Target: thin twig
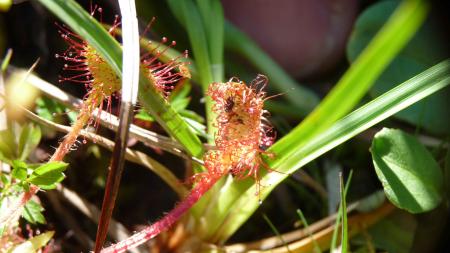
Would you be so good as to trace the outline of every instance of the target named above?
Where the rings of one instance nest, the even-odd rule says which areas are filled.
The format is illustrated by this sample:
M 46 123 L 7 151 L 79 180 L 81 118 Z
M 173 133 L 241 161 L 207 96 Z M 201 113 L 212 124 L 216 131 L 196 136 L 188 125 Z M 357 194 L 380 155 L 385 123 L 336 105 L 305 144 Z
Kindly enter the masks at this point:
M 306 172 L 303 170 L 299 170 L 292 174 L 292 176 L 293 178 L 308 186 L 314 190 L 323 198 L 328 198 L 328 194 L 325 188 L 318 182 L 313 178 Z
M 98 219 L 100 212 L 97 207 L 81 197 L 76 193 L 66 188 L 59 184 L 56 189 L 60 195 L 61 199 L 69 202 L 81 212 L 92 220 L 96 223 L 98 223 Z M 111 219 L 109 228 L 108 233 L 113 239 L 118 240 L 123 240 L 131 236 L 131 234 L 122 224 L 118 222 L 113 219 Z M 137 251 L 132 252 L 138 252 Z
M 189 159 L 202 165 L 204 163 L 197 158 L 189 156 L 184 150 L 180 144 L 169 138 L 155 133 L 132 124 L 130 126 L 130 137 L 134 138 L 153 147 L 161 149 L 185 159 Z M 44 93 L 45 95 L 58 101 L 69 108 L 79 108 L 83 101 L 63 91 L 54 85 L 45 81 L 33 74 L 29 74 L 27 78 L 27 82 Z M 95 110 L 93 114 L 99 121 L 104 126 L 112 130 L 117 131 L 119 122 L 117 117 L 103 110 L 101 111 Z M 10 72 L 11 78 L 15 75 L 23 75 L 25 71 L 15 68 L 10 68 L 13 70 Z
M 125 158 L 130 161 L 141 165 L 149 169 L 159 176 L 165 182 L 182 198 L 188 193 L 188 190 L 183 186 L 175 175 L 169 170 L 164 166 L 144 153 L 127 148 L 126 151 Z M 65 132 L 71 132 L 71 127 L 66 126 L 54 123 L 39 116 L 24 108 L 22 108 L 26 117 L 27 117 L 31 120 L 44 125 L 52 128 L 58 131 Z M 82 130 L 80 136 L 96 143 L 108 149 L 108 150 L 112 150 L 114 146 L 114 142 L 102 136 L 89 132 Z
M 49 190 L 46 194 L 50 203 L 55 211 L 59 214 L 58 218 L 66 225 L 68 229 L 72 230 L 75 238 L 82 247 L 87 249 L 91 249 L 94 245 L 94 241 L 80 228 L 79 224 L 69 212 L 61 203 L 55 192 Z

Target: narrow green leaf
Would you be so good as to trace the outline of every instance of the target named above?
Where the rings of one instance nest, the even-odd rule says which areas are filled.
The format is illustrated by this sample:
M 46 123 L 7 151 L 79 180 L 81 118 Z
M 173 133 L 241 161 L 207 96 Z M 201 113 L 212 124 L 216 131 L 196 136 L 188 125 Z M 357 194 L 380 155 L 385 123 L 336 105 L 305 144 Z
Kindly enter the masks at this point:
M 0 158 L 6 162 L 9 163 L 13 160 L 17 159 L 18 158 L 16 150 L 17 150 L 17 146 L 16 141 L 14 135 L 15 135 L 15 131 L 17 126 L 14 124 L 10 125 L 12 126 L 8 126 L 8 128 L 2 131 L 0 131 Z
M 300 85 L 265 52 L 249 37 L 229 22 L 225 22 L 225 45 L 227 49 L 239 53 L 252 63 L 261 72 L 269 77 L 270 83 L 278 92 L 282 93 L 291 104 L 296 106 L 298 116 L 305 116 L 315 108 L 320 101 L 317 95 L 306 87 Z
M 309 225 L 303 213 L 300 209 L 297 209 L 297 213 L 301 221 L 304 225 L 304 229 L 305 228 L 307 232 L 309 237 L 313 243 L 314 246 L 313 251 L 315 253 L 321 253 L 322 251 L 320 248 L 320 247 L 317 242 L 314 238 L 312 233 L 309 228 Z
M 208 44 L 209 54 L 210 58 L 211 66 L 210 66 L 213 79 L 214 82 L 220 82 L 224 81 L 224 65 L 223 61 L 224 51 L 224 16 L 222 4 L 219 0 L 197 0 L 198 9 L 202 17 Z
M 449 206 L 450 204 L 450 147 L 448 147 L 447 150 L 445 160 L 443 173 L 444 175 L 444 183 L 447 200 L 447 206 Z M 449 143 L 448 141 L 447 143 Z
M 198 8 L 192 0 L 179 1 L 175 0 L 169 0 L 167 2 L 172 11 L 179 21 L 185 28 L 188 34 L 194 57 L 201 85 L 205 94 L 210 84 L 214 81 L 223 81 L 213 79 L 211 60 L 208 48 L 209 47 L 204 25 Z M 208 132 L 211 134 L 215 132 L 215 127 L 213 123 L 215 118 L 214 113 L 212 110 L 212 101 L 210 97 L 206 97 L 205 100 L 207 123 Z
M 335 223 L 335 228 L 334 226 L 333 234 L 331 242 L 330 249 L 336 249 L 337 243 L 338 233 L 341 222 L 343 215 L 344 210 L 342 205 L 339 205 L 338 211 Z M 344 188 L 344 194 L 346 197 L 352 178 L 353 174 L 353 170 L 351 170 Z M 342 196 L 341 194 L 341 198 L 342 200 Z M 339 189 L 342 190 L 342 189 L 343 188 Z
M 0 225 L 0 237 L 3 237 L 3 234 L 6 230 L 6 224 L 4 225 Z
M 50 240 L 53 236 L 55 232 L 53 231 L 49 231 L 31 238 L 15 247 L 10 251 L 7 253 L 31 253 L 38 252 L 38 250 L 46 245 Z
M 8 178 L 5 174 L 1 173 L 3 174 L 0 174 L 0 181 L 2 182 L 3 186 L 6 186 L 10 184 L 11 182 L 9 178 L 9 176 Z
M 145 111 L 145 109 L 140 109 L 138 113 L 138 114 L 135 115 L 135 118 L 138 119 L 139 119 L 150 122 L 154 122 L 155 120 L 150 114 Z
M 44 189 L 54 189 L 57 183 L 61 182 L 65 176 L 63 171 L 67 168 L 68 164 L 63 162 L 50 162 L 36 168 L 28 179 L 28 183 L 29 182 L 38 186 Z
M 341 231 L 341 238 L 342 236 L 341 243 L 341 252 L 343 253 L 347 253 L 348 251 L 348 230 L 347 217 L 346 196 L 346 188 L 344 191 L 344 186 L 342 172 L 341 172 L 339 176 L 340 180 L 340 192 L 341 200 L 340 207 L 341 211 L 340 214 L 342 222 Z
M 332 90 L 314 111 L 292 131 L 288 134 L 282 143 L 277 143 L 276 147 L 282 155 L 287 155 L 295 149 L 291 148 L 298 145 L 298 143 L 305 143 L 311 138 L 329 128 L 332 124 L 352 110 L 352 109 L 366 93 L 383 71 L 406 44 L 418 29 L 423 22 L 429 9 L 427 1 L 417 0 L 403 1 L 388 21 L 350 67 Z
M 261 184 L 268 186 L 262 188 L 261 195 L 263 199 L 280 183 L 290 174 L 330 150 L 372 126 L 450 84 L 450 60 L 446 60 L 427 70 L 368 103 L 338 121 L 323 133 L 312 138 L 304 145 L 300 143 L 295 143 L 290 147 L 296 151 L 287 154 L 277 147 L 279 142 L 284 145 L 285 137 L 267 151 L 276 153 L 275 159 L 267 161 L 269 166 L 283 173 L 269 173 L 261 176 Z M 249 181 L 240 181 L 229 184 L 220 194 L 217 199 L 221 203 L 220 207 L 211 207 L 207 214 L 208 226 L 212 228 L 204 237 L 216 242 L 224 242 L 247 220 L 260 205 L 255 195 L 256 189 L 255 184 Z
M 392 85 L 403 81 L 413 77 L 416 73 L 421 72 L 446 58 L 448 45 L 440 37 L 440 33 L 435 27 L 434 23 L 427 20 L 420 29 L 406 46 L 401 51 L 377 80 L 375 84 L 370 90 L 369 94 L 373 97 L 380 95 L 393 87 Z M 450 114 L 450 100 L 447 99 L 450 95 L 450 88 L 449 88 L 424 100 L 393 116 L 428 131 L 438 135 L 444 135 L 450 133 Z M 400 3 L 400 1 L 394 0 L 386 0 L 376 2 L 364 10 L 357 19 L 347 45 L 347 58 L 352 62 L 370 41 L 383 25 L 388 18 Z
M 28 156 L 32 150 L 34 150 L 39 143 L 41 138 L 41 130 L 39 126 L 35 126 L 32 124 L 27 124 L 22 127 L 21 135 L 20 133 L 20 135 L 18 149 L 19 159 L 21 160 L 25 160 Z
M 33 246 L 36 250 L 46 245 L 50 240 L 53 236 L 55 232 L 53 231 L 48 231 L 44 233 L 43 233 L 28 240 L 29 241 L 33 244 Z
M 288 245 L 278 230 L 275 226 L 267 216 L 266 214 L 263 214 L 263 217 L 264 219 L 267 223 L 273 232 L 280 240 L 285 247 L 286 247 L 287 251 L 287 252 L 291 252 L 288 246 Z
M 99 53 L 112 67 L 118 76 L 122 76 L 121 72 L 122 62 L 122 50 L 120 44 L 113 38 L 109 34 L 101 25 L 73 0 L 37 0 L 55 14 L 62 20 L 75 32 L 89 43 L 92 47 L 96 49 Z M 203 146 L 199 139 L 189 128 L 177 112 L 172 108 L 155 88 L 153 84 L 141 73 L 139 81 L 139 101 L 155 118 L 162 127 L 173 137 L 182 144 L 189 153 L 195 156 L 200 157 L 203 152 Z
M 2 73 L 4 73 L 9 65 L 10 61 L 12 57 L 13 52 L 12 49 L 8 49 L 6 54 L 0 66 L 0 69 Z
M 385 193 L 388 198 L 395 206 L 413 213 L 419 213 L 429 211 L 436 207 L 442 201 L 443 187 L 443 177 L 442 172 L 437 163 L 428 150 L 414 137 L 399 130 L 389 129 L 385 128 L 375 135 L 371 148 L 373 162 L 378 177 L 382 183 Z
M 32 200 L 31 200 L 26 203 L 26 204 L 22 213 L 23 218 L 27 220 L 29 222 L 33 224 L 45 224 L 46 222 L 44 215 L 43 216 L 42 211 L 44 211 L 44 208 L 38 203 Z

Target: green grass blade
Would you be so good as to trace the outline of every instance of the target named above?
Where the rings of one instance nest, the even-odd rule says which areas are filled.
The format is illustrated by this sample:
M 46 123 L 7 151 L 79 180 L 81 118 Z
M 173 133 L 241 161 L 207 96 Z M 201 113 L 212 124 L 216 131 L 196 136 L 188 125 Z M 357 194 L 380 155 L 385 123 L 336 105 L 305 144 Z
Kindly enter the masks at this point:
M 210 57 L 208 49 L 208 44 L 207 37 L 200 13 L 195 3 L 191 0 L 179 1 L 175 0 L 166 1 L 174 14 L 185 28 L 188 34 L 194 56 L 194 58 L 201 84 L 204 94 L 207 91 L 209 84 L 214 81 L 212 73 Z M 210 97 L 205 97 L 206 114 L 208 131 L 209 134 L 213 135 L 215 128 L 213 124 L 215 116 L 212 110 L 212 101 Z
M 74 0 L 40 0 L 38 1 L 46 7 L 62 20 L 75 32 L 84 39 L 99 52 L 102 57 L 107 61 L 118 75 L 121 76 L 122 58 L 122 50 L 120 44 L 113 38 L 108 33 L 99 22 L 92 17 L 80 6 Z M 139 101 L 155 118 L 167 132 L 184 146 L 187 152 L 197 157 L 201 156 L 203 149 L 202 144 L 196 135 L 191 131 L 186 123 L 165 100 L 148 80 L 141 73 L 139 81 Z
M 315 93 L 299 84 L 292 78 L 265 52 L 249 37 L 229 22 L 225 22 L 225 47 L 242 55 L 252 63 L 259 70 L 269 77 L 271 85 L 279 92 L 283 94 L 286 99 L 298 109 L 299 116 L 304 116 L 311 112 L 319 102 L 319 98 Z
M 327 130 L 311 139 L 305 144 L 294 144 L 295 151 L 286 156 L 275 147 L 268 150 L 276 154 L 275 159 L 268 161 L 269 166 L 280 172 L 266 174 L 261 177 L 261 184 L 265 186 L 260 193 L 263 199 L 280 183 L 290 174 L 325 153 L 381 121 L 450 84 L 450 60 L 446 60 L 385 93 L 336 122 Z M 223 243 L 249 218 L 260 205 L 257 197 L 255 197 L 256 188 L 253 182 L 248 180 L 230 184 L 220 197 L 220 208 L 211 208 L 210 213 L 214 213 L 214 219 L 207 215 L 206 220 L 213 230 L 205 237 L 212 241 Z
M 288 245 L 278 230 L 275 226 L 267 216 L 266 214 L 263 214 L 263 217 L 264 219 L 267 223 L 273 232 L 280 240 L 285 247 L 286 247 L 287 251 L 287 252 L 291 252 L 288 246 Z
M 388 21 L 355 61 L 333 89 L 324 99 L 316 109 L 300 124 L 284 138 L 284 141 L 276 143 L 274 148 L 280 151 L 280 154 L 289 154 L 298 143 L 306 143 L 307 140 L 320 133 L 331 126 L 332 124 L 352 110 L 389 64 L 412 37 L 424 21 L 429 8 L 425 1 L 417 0 L 403 1 Z
M 332 250 L 336 249 L 338 233 L 341 221 L 341 217 L 342 218 L 344 214 L 346 218 L 346 211 L 341 204 L 339 207 L 338 212 L 338 214 L 336 218 L 335 227 L 333 233 L 330 249 Z M 347 196 L 348 188 L 349 188 L 353 173 L 353 170 L 351 170 L 344 188 L 343 193 L 342 190 L 342 186 L 341 189 L 341 200 L 344 199 L 345 199 L 346 194 Z M 343 177 L 340 177 L 340 181 L 342 178 Z M 345 214 L 343 213 L 344 211 L 345 213 Z
M 224 51 L 224 15 L 222 6 L 220 0 L 196 0 L 199 11 L 202 16 L 208 43 L 209 53 L 211 65 L 211 70 L 213 81 L 218 82 L 222 82 L 224 79 L 224 65 L 223 61 Z
M 301 221 L 304 225 L 306 232 L 307 230 L 308 235 L 313 243 L 314 246 L 313 251 L 315 253 L 321 253 L 322 251 L 320 248 L 320 247 L 317 242 L 314 238 L 312 233 L 309 228 L 309 224 L 308 224 L 306 219 L 304 216 L 303 212 L 299 209 L 297 209 L 297 213 Z
M 13 52 L 11 48 L 9 48 L 6 53 L 5 57 L 4 57 L 0 66 L 0 69 L 2 73 L 3 74 L 6 70 L 9 64 L 12 57 Z
M 341 212 L 340 216 L 342 221 L 341 234 L 342 239 L 341 240 L 341 252 L 343 253 L 347 253 L 348 249 L 348 229 L 347 218 L 346 197 L 346 193 L 344 189 L 343 176 L 341 172 L 339 176 L 340 178 L 340 188 L 341 202 L 340 206 Z

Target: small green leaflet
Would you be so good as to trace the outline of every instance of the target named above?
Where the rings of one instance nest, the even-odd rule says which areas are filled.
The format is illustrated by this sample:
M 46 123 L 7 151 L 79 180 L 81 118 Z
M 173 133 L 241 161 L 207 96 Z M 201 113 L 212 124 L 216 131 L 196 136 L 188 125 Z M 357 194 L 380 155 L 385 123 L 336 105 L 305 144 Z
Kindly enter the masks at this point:
M 26 204 L 22 213 L 22 217 L 26 219 L 29 222 L 33 224 L 45 224 L 46 222 L 45 218 L 41 212 L 45 210 L 44 209 L 41 205 L 36 202 L 32 200 L 30 200 Z
M 12 163 L 13 169 L 11 173 L 12 177 L 13 177 L 19 180 L 26 180 L 27 176 L 27 165 L 25 162 L 18 160 L 14 160 Z
M 63 171 L 67 168 L 68 164 L 63 162 L 49 162 L 49 163 L 42 165 L 35 169 L 27 181 L 39 187 L 46 190 L 55 188 L 57 183 L 61 182 L 65 176 Z

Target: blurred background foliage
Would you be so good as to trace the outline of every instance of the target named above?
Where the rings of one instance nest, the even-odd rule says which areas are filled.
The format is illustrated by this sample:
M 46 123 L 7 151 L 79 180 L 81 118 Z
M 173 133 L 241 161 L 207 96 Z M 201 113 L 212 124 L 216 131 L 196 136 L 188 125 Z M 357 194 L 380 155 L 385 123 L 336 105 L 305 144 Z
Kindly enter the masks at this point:
M 389 0 L 352 0 L 322 1 L 308 0 L 248 1 L 228 0 L 222 2 L 226 20 L 224 46 L 225 80 L 234 76 L 249 82 L 259 73 L 266 74 L 275 85 L 269 84 L 270 94 L 284 94 L 267 102 L 271 114 L 271 120 L 277 129 L 280 137 L 290 132 L 318 103 L 328 92 L 379 30 L 398 5 L 399 1 Z M 372 195 L 368 203 L 378 206 L 374 193 L 382 189 L 369 150 L 373 136 L 381 127 L 376 126 L 305 166 L 302 171 L 297 171 L 279 185 L 227 244 L 251 241 L 274 235 L 274 226 L 281 234 L 292 230 L 301 225 L 296 210 L 301 210 L 309 224 L 336 212 L 340 197 L 338 174 L 343 170 L 346 177 L 352 169 L 353 175 L 347 197 L 348 204 Z M 63 52 L 67 46 L 58 34 L 54 16 L 36 1 L 14 1 L 12 7 L 0 5 L 0 50 L 3 56 L 8 48 L 13 48 L 12 67 L 29 68 L 39 57 L 39 63 L 35 69 L 39 76 L 80 99 L 85 93 L 84 87 L 68 83 L 57 84 L 64 62 L 54 59 L 55 54 Z M 448 224 L 448 207 L 445 202 L 431 212 L 415 215 L 398 209 L 372 227 L 350 241 L 354 252 L 378 252 L 374 249 L 390 252 L 443 252 L 450 247 L 446 236 L 450 231 Z M 362 102 L 369 101 L 399 84 L 447 58 L 449 54 L 448 12 L 443 3 L 434 1 L 425 24 L 377 80 Z M 129 163 L 125 171 L 114 216 L 131 229 L 136 231 L 142 221 L 153 221 L 172 208 L 178 199 L 176 194 L 156 176 L 137 165 Z M 449 169 L 448 140 L 450 132 L 450 88 L 448 87 L 383 122 L 383 126 L 398 128 L 427 140 L 426 145 L 441 166 Z M 67 161 L 72 165 L 63 184 L 93 203 L 101 202 L 110 153 L 90 142 L 70 154 Z M 158 17 L 148 36 L 157 41 L 164 37 L 177 41 L 176 49 L 181 52 L 185 49 L 190 49 L 190 57 L 195 58 L 185 26 L 175 17 L 167 1 L 136 0 L 142 29 L 154 17 Z M 62 210 L 72 215 L 92 238 L 97 226 L 71 206 L 56 207 L 50 198 L 41 195 L 45 208 L 46 225 L 33 225 L 44 230 L 50 228 L 56 231 L 54 243 L 64 252 L 79 252 L 84 249 L 74 237 L 70 227 L 62 219 L 58 212 Z M 194 80 L 179 91 L 177 112 L 204 125 L 203 92 L 199 80 Z M 68 125 L 74 118 L 74 111 L 42 96 L 37 100 L 35 108 L 39 116 Z M 147 147 L 131 138 L 129 145 L 138 150 L 144 151 L 172 170 L 180 179 L 185 177 L 185 162 L 161 150 Z M 44 161 L 62 135 L 43 127 L 43 140 L 31 157 L 36 161 Z M 258 47 L 251 58 L 234 45 L 241 37 L 231 37 L 237 27 Z M 111 23 L 119 10 L 116 2 L 98 0 L 97 4 L 103 7 L 103 22 Z M 141 112 L 135 120 L 136 124 L 162 134 L 162 128 L 153 122 L 151 116 Z M 295 90 L 284 90 L 283 82 L 299 88 Z M 99 133 L 111 137 L 113 132 L 102 128 Z M 208 133 L 199 125 L 199 135 L 206 138 Z M 296 99 L 290 95 L 300 91 L 304 97 Z M 90 1 L 77 1 L 88 10 Z M 273 67 L 273 78 L 264 65 Z M 135 196 L 145 196 L 137 204 Z M 257 62 L 265 57 L 269 59 L 265 62 Z M 111 111 L 117 112 L 117 102 Z

